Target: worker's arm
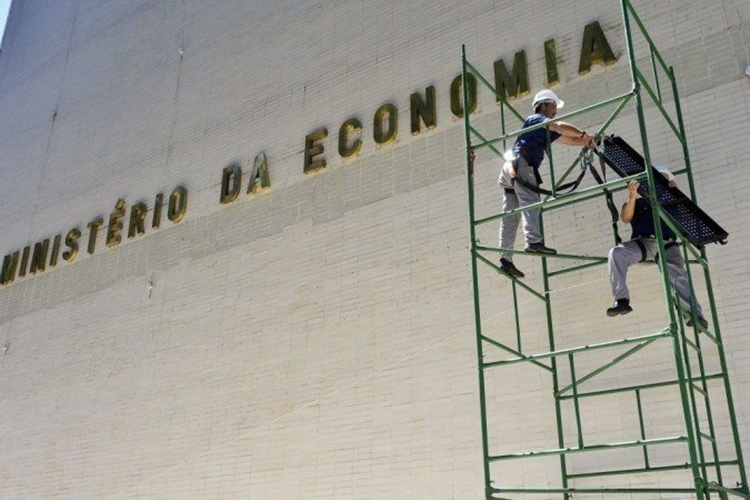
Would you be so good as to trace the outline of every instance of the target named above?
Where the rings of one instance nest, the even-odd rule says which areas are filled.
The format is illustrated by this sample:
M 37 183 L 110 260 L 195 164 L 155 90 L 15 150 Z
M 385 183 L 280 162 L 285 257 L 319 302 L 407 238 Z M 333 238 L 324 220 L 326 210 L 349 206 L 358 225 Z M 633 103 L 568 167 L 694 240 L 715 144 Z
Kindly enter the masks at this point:
M 631 222 L 634 215 L 636 202 L 638 196 L 637 191 L 639 185 L 638 181 L 630 181 L 628 184 L 629 197 L 627 201 L 623 206 L 621 212 L 621 218 L 623 222 L 627 223 Z
M 556 122 L 549 125 L 550 130 L 562 134 L 557 140 L 559 142 L 566 145 L 577 146 L 584 146 L 593 147 L 593 137 L 584 131 L 573 125 L 566 122 Z

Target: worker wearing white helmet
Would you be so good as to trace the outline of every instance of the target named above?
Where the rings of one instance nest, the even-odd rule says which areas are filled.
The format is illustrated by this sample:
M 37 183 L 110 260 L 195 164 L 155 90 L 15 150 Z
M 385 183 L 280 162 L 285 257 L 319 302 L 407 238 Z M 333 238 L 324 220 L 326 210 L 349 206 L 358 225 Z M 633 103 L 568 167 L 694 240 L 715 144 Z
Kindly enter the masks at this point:
M 607 309 L 607 316 L 625 315 L 633 310 L 630 304 L 630 294 L 626 280 L 629 267 L 639 262 L 658 259 L 658 245 L 656 240 L 651 205 L 647 200 L 639 197 L 637 192 L 639 185 L 639 181 L 630 181 L 628 185 L 629 196 L 621 211 L 621 221 L 631 224 L 632 231 L 631 240 L 620 244 L 610 250 L 608 258 L 608 272 L 613 295 L 615 300 L 613 306 Z M 686 311 L 691 311 L 691 291 L 686 272 L 684 261 L 676 235 L 666 224 L 662 223 L 661 227 L 665 245 L 665 252 L 669 277 L 676 292 L 681 306 Z M 655 167 L 667 180 L 670 187 L 676 187 L 675 177 L 664 165 Z M 709 325 L 703 315 L 701 307 L 696 300 L 696 316 L 700 325 L 705 328 Z M 692 321 L 688 320 L 688 326 L 692 326 Z
M 593 147 L 593 137 L 584 131 L 568 123 L 552 120 L 565 103 L 551 90 L 545 89 L 537 93 L 532 102 L 534 113 L 525 119 L 521 128 L 527 128 L 543 123 L 549 122 L 549 133 L 544 127 L 519 135 L 513 147 L 512 158 L 505 164 L 499 181 L 504 190 L 503 203 L 503 211 L 507 212 L 540 202 L 541 198 L 537 188 L 542 181 L 539 170 L 547 149 L 554 140 L 566 145 Z M 531 253 L 556 254 L 555 250 L 545 246 L 539 225 L 540 209 L 524 211 L 522 216 L 517 214 L 501 218 L 499 239 L 501 252 L 500 266 L 505 273 L 518 278 L 524 277 L 524 273 L 517 269 L 512 261 L 513 253 L 504 250 L 513 250 L 519 223 L 522 217 L 526 244 L 525 251 Z
M 532 107 L 536 112 L 539 104 L 546 103 L 555 103 L 558 110 L 564 108 L 564 101 L 560 99 L 552 90 L 547 89 L 543 89 L 536 94 L 532 102 Z

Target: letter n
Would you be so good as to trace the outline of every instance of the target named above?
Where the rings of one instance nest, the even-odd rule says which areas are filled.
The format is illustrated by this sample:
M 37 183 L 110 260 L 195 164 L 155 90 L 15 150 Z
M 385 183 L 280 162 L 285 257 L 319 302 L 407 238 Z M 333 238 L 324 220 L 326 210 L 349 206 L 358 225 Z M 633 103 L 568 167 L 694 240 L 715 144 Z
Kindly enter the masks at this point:
M 31 263 L 30 272 L 33 274 L 40 271 L 44 271 L 46 267 L 46 262 L 50 243 L 49 239 L 45 239 L 43 242 L 35 244 L 32 256 Z
M 418 92 L 412 93 L 410 97 L 411 117 L 411 134 L 418 135 L 421 131 L 420 119 L 424 121 L 426 127 L 430 130 L 434 129 L 437 123 L 435 89 L 434 85 L 426 88 L 427 103 L 426 104 Z

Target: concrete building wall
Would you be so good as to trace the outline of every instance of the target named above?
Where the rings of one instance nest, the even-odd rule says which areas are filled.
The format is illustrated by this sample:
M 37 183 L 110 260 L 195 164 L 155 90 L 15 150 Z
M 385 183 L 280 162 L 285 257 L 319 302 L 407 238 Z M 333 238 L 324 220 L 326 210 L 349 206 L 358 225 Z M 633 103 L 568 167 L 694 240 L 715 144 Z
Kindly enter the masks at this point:
M 59 0 L 54 3 L 14 0 L 0 58 L 0 254 L 5 255 L 79 228 L 79 256 L 0 287 L 0 417 L 0 498 L 185 498 L 454 499 L 483 498 L 483 473 L 468 227 L 463 124 L 450 110 L 449 85 L 460 72 L 461 43 L 482 73 L 492 76 L 493 61 L 526 50 L 532 93 L 545 85 L 544 41 L 555 38 L 562 83 L 555 87 L 571 111 L 628 91 L 630 80 L 619 7 L 615 1 L 437 1 L 367 2 L 355 1 Z M 745 453 L 750 452 L 750 387 L 748 187 L 750 81 L 743 72 L 750 59 L 750 6 L 741 0 L 636 2 L 653 40 L 677 71 L 699 204 L 730 232 L 729 245 L 707 248 Z M 660 277 L 653 266 L 642 265 L 631 272 L 634 314 L 608 319 L 609 286 L 602 266 L 555 280 L 555 319 L 560 347 L 600 342 L 655 331 L 665 326 Z M 493 376 L 492 446 L 506 451 L 557 447 L 545 374 L 521 368 Z M 546 215 L 547 242 L 565 253 L 604 255 L 611 244 L 608 213 L 601 199 Z M 219 203 L 223 167 L 238 162 L 246 173 L 261 152 L 268 160 L 272 188 L 240 197 L 230 204 Z M 485 330 L 512 337 L 510 285 L 486 271 L 481 276 Z M 618 399 L 586 411 L 586 425 L 604 428 L 596 437 L 617 439 L 633 435 L 632 404 Z M 578 66 L 584 25 L 598 20 L 619 61 L 580 76 Z M 665 345 L 611 372 L 606 380 L 649 380 L 670 371 L 671 349 Z M 477 158 L 476 183 L 480 213 L 499 211 L 498 161 L 483 151 Z M 409 96 L 434 84 L 437 94 L 437 127 L 410 134 Z M 157 193 L 168 195 L 179 185 L 188 192 L 187 213 L 178 223 L 169 222 L 165 205 L 160 229 L 150 227 Z M 375 144 L 373 114 L 386 102 L 399 110 L 398 139 L 389 145 Z M 353 116 L 363 123 L 361 154 L 346 161 L 337 152 L 339 126 Z M 325 168 L 313 175 L 303 173 L 305 136 L 325 126 Z M 650 107 L 652 153 L 665 163 L 679 162 L 681 154 Z M 528 349 L 545 350 L 546 333 L 537 303 L 521 303 Z M 676 412 L 674 393 L 654 393 L 647 419 L 654 430 L 669 429 Z M 513 464 L 503 477 L 557 483 L 556 463 Z M 496 134 L 501 113 L 489 91 L 480 92 L 475 119 L 484 133 Z M 106 245 L 110 215 L 120 198 L 126 205 L 121 244 Z M 127 238 L 128 221 L 136 202 L 149 208 L 143 234 Z M 609 129 L 629 140 L 638 137 L 632 110 Z M 516 260 L 534 284 L 541 280 L 540 261 L 522 256 Z M 601 112 L 575 121 L 593 131 L 605 117 Z M 87 252 L 93 219 L 102 218 L 93 253 Z M 480 231 L 481 240 L 496 245 L 495 224 Z M 556 162 L 572 159 L 576 152 L 556 145 Z M 529 95 L 512 102 L 526 113 Z M 698 296 L 705 301 L 705 284 L 698 278 Z M 626 454 L 618 458 L 623 466 L 638 458 Z M 676 455 L 671 447 L 655 460 Z

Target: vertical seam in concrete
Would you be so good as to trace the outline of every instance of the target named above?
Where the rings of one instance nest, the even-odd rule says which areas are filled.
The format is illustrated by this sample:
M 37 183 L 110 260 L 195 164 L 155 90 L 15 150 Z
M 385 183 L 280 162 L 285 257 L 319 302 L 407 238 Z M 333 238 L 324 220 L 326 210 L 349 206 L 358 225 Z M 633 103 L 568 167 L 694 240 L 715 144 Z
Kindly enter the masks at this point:
M 57 95 L 55 101 L 55 107 L 52 115 L 46 142 L 44 155 L 42 161 L 42 166 L 36 195 L 33 207 L 29 226 L 28 241 L 31 241 L 32 237 L 35 233 L 34 229 L 35 225 L 35 217 L 40 204 L 39 199 L 45 179 L 45 173 L 50 166 L 49 155 L 55 123 L 60 103 L 60 99 L 65 87 L 65 83 L 73 36 L 80 6 L 80 0 L 76 0 L 75 4 L 73 17 L 68 35 L 66 50 L 61 77 L 57 86 Z

